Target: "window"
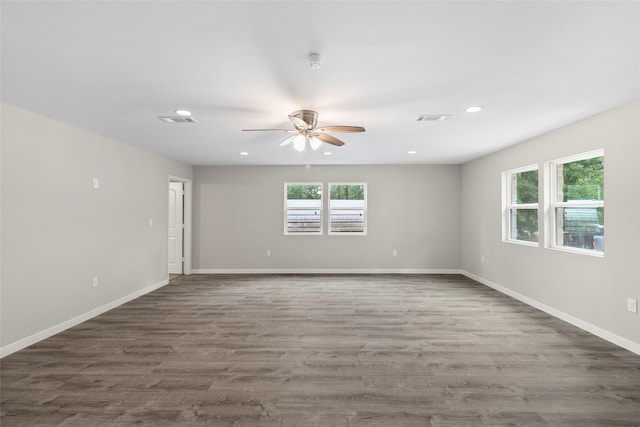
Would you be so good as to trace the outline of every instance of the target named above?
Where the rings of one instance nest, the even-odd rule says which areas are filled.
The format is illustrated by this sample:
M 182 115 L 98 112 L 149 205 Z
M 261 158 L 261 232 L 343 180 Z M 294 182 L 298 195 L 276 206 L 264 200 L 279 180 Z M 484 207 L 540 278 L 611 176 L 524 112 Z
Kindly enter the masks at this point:
M 322 234 L 322 213 L 323 209 L 322 190 L 322 183 L 285 183 L 284 189 L 285 195 L 285 222 L 284 233 L 301 235 L 310 234 Z
M 329 215 L 330 219 L 329 224 L 329 234 L 352 235 L 366 235 L 367 229 L 367 222 L 366 183 L 329 183 Z
M 604 153 L 602 149 L 597 151 L 548 162 L 548 168 L 551 184 L 548 222 L 553 232 L 550 246 L 559 249 L 602 255 L 604 251 Z
M 538 222 L 538 169 L 537 165 L 530 166 L 505 172 L 503 175 L 504 179 L 505 197 L 506 202 L 504 212 L 504 225 L 503 240 L 529 243 L 537 245 L 539 233 Z

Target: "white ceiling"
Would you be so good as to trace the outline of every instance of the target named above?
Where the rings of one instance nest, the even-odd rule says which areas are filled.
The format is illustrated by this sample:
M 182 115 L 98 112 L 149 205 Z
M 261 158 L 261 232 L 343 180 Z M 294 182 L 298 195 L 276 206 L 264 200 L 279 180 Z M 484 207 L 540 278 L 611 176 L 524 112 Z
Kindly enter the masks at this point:
M 159 1 L 1 2 L 1 97 L 4 102 L 191 164 L 362 164 L 461 163 L 640 98 L 640 3 L 603 1 L 477 1 L 467 2 L 445 1 L 262 1 Z M 320 125 L 359 125 L 368 129 L 364 134 L 335 134 L 347 143 L 342 147 L 323 146 L 318 152 L 297 153 L 292 147 L 278 148 L 286 133 L 240 131 L 245 128 L 292 127 L 286 115 L 297 109 L 317 109 Z M 156 116 L 172 115 L 177 108 L 189 109 L 199 124 L 166 124 Z M 451 119 L 440 122 L 415 122 L 419 114 L 451 114 Z M 322 54 L 322 68 L 312 70 L 307 59 L 310 51 Z M 466 106 L 484 105 L 480 113 L 465 113 Z M 329 148 L 333 156 L 321 154 Z

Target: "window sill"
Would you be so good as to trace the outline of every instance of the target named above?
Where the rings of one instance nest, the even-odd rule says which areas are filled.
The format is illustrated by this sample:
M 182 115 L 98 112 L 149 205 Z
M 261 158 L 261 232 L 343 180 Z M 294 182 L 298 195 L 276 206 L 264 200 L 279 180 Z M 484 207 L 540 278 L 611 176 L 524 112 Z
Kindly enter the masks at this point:
M 539 243 L 537 242 L 531 242 L 519 240 L 503 240 L 503 242 L 508 243 L 520 245 L 524 246 L 535 247 L 540 247 Z
M 568 247 L 555 246 L 551 246 L 547 248 L 557 251 L 589 256 L 600 258 L 604 258 L 604 251 L 597 251 L 593 250 L 576 248 Z
M 285 231 L 284 236 L 320 236 L 324 234 L 320 232 L 302 232 L 286 233 Z

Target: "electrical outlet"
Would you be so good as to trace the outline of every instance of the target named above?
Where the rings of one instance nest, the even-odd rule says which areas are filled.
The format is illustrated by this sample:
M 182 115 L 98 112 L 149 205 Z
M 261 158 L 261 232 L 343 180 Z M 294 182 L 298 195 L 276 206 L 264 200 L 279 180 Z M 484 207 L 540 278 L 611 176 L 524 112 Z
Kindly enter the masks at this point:
M 392 254 L 392 256 L 397 257 L 398 253 L 397 249 L 393 249 Z
M 266 256 L 270 257 L 271 255 L 271 251 L 272 250 L 268 249 L 266 251 Z
M 485 263 L 485 258 L 483 254 L 480 258 L 481 263 Z
M 628 298 L 627 301 L 627 309 L 628 311 L 633 313 L 637 313 L 637 301 L 636 299 Z
M 93 277 L 93 285 L 94 289 L 96 287 L 98 287 L 98 277 Z
M 93 188 L 97 189 L 98 187 L 99 189 L 99 179 L 97 178 L 93 178 Z

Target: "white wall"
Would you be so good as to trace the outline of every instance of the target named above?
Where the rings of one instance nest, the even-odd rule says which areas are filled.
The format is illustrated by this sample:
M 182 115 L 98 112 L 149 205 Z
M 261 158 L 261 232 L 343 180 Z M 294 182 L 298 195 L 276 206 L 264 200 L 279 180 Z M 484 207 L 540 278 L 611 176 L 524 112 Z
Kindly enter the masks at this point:
M 191 178 L 191 167 L 2 103 L 1 214 L 2 249 L 1 294 L 1 350 L 5 355 L 126 300 L 167 282 L 168 175 Z M 93 189 L 92 178 L 99 178 L 99 189 Z M 91 281 L 95 275 L 100 286 L 94 288 Z
M 628 312 L 626 308 L 626 298 L 640 298 L 640 101 L 625 107 L 605 113 L 463 165 L 462 170 L 462 268 L 489 285 L 496 286 L 511 294 L 635 351 L 640 353 L 640 315 Z M 537 163 L 542 171 L 546 161 L 590 151 L 599 148 L 605 149 L 605 256 L 601 258 L 536 247 L 529 247 L 501 241 L 501 171 Z M 541 179 L 540 188 L 547 184 Z M 481 256 L 485 256 L 485 263 L 481 263 Z
M 194 246 L 193 259 L 195 272 L 248 271 L 416 271 L 457 269 L 459 265 L 460 243 L 459 225 L 460 217 L 460 166 L 429 166 L 414 166 L 253 166 L 235 167 L 213 166 L 194 166 Z M 325 233 L 321 236 L 285 236 L 283 232 L 284 224 L 283 194 L 284 182 L 311 182 L 368 182 L 368 234 L 364 236 L 329 236 Z M 398 250 L 398 257 L 392 257 L 393 248 Z M 266 256 L 267 249 L 271 250 L 271 257 Z

